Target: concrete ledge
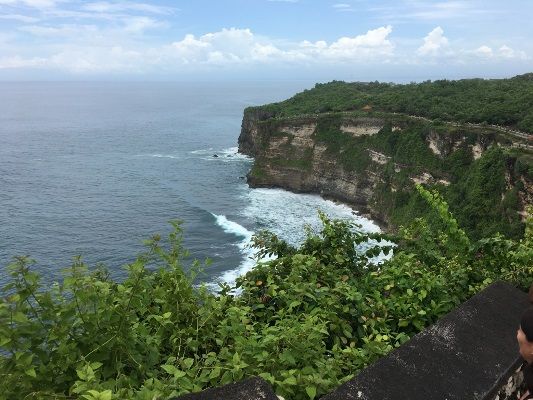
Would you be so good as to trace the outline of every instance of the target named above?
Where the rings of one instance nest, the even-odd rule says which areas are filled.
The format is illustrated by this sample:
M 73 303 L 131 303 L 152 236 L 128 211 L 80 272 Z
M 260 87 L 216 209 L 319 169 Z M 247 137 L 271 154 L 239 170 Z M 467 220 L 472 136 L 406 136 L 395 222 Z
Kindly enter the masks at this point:
M 226 385 L 221 387 L 208 389 L 202 392 L 189 394 L 174 398 L 174 400 L 278 400 L 271 387 L 266 381 L 258 377 L 254 377 L 243 381 Z
M 353 379 L 321 399 L 326 400 L 356 399 L 361 400 L 422 400 L 433 399 L 438 400 L 493 399 L 501 388 L 513 374 L 522 362 L 518 354 L 516 334 L 521 314 L 530 305 L 527 294 L 504 282 L 496 282 L 442 318 L 435 324 L 417 335 L 387 356 L 378 360 Z

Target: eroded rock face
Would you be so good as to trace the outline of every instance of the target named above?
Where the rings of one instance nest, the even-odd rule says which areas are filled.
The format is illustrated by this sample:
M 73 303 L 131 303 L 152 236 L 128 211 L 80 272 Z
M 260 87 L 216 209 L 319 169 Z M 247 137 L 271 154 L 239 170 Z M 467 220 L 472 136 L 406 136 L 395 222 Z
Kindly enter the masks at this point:
M 243 154 L 253 156 L 258 153 L 258 146 L 261 142 L 265 133 L 259 128 L 259 123 L 273 117 L 273 113 L 265 111 L 261 109 L 255 109 L 253 110 L 247 110 L 244 115 L 241 130 L 241 134 L 238 139 L 239 151 Z
M 353 137 L 357 137 L 367 135 L 374 135 L 378 133 L 384 126 L 384 122 L 382 119 L 374 118 L 362 117 L 357 118 L 346 118 L 340 126 L 340 131 L 351 134 Z
M 376 212 L 368 205 L 380 178 L 378 171 L 371 168 L 364 175 L 346 170 L 339 164 L 337 155 L 328 151 L 327 147 L 315 140 L 317 120 L 309 117 L 287 121 L 272 120 L 268 121 L 255 119 L 257 115 L 245 115 L 239 140 L 239 151 L 256 158 L 254 167 L 247 177 L 249 185 L 253 187 L 281 187 L 295 192 L 314 193 L 353 205 L 359 210 L 386 226 L 387 222 L 385 216 Z M 353 118 L 342 122 L 340 129 L 354 136 L 373 135 L 383 128 L 385 121 L 372 118 Z M 387 160 L 387 156 L 374 152 L 371 157 L 379 167 Z M 290 160 L 301 160 L 297 164 Z
M 357 157 L 367 157 L 366 161 L 352 168 L 347 167 L 346 159 L 350 158 L 343 146 L 333 150 L 328 148 L 329 142 L 318 137 L 325 133 L 319 129 L 325 118 L 336 118 L 336 135 L 343 135 L 364 146 L 366 142 L 363 137 L 376 135 L 385 128 L 395 135 L 401 135 L 409 129 L 411 122 L 404 120 L 387 120 L 365 116 L 357 117 L 346 115 L 322 115 L 295 117 L 288 119 L 273 119 L 271 113 L 255 109 L 245 111 L 239 141 L 239 152 L 255 157 L 255 163 L 247 178 L 249 185 L 253 187 L 278 187 L 297 192 L 314 193 L 352 205 L 365 215 L 370 217 L 387 229 L 390 225 L 390 219 L 380 202 L 379 189 L 387 186 L 391 193 L 405 188 L 388 184 L 385 171 L 388 170 L 398 174 L 408 167 L 408 179 L 413 188 L 415 183 L 448 185 L 452 184 L 449 178 L 417 164 L 415 173 L 411 172 L 413 165 L 391 163 L 392 156 L 383 152 L 364 147 Z M 418 129 L 425 134 L 425 140 L 429 150 L 443 160 L 461 148 L 467 158 L 469 153 L 473 160 L 478 159 L 495 140 L 495 136 L 478 131 L 466 131 L 460 128 L 451 130 Z M 522 204 L 529 204 L 531 191 L 531 183 L 523 181 L 523 185 L 527 190 L 519 195 Z

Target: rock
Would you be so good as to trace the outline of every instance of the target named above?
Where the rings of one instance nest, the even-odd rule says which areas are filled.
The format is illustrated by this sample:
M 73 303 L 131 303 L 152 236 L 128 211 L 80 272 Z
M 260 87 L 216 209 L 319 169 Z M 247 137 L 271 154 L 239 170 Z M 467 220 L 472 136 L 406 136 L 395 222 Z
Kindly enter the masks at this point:
M 528 306 L 528 300 L 525 293 L 506 283 L 496 282 L 470 299 L 388 355 L 380 359 L 334 391 L 321 399 L 326 400 L 342 400 L 349 399 L 372 400 L 417 400 L 436 399 L 459 400 L 468 399 L 493 400 L 499 391 L 508 381 L 523 361 L 519 355 L 516 340 L 516 330 L 522 313 Z
M 215 388 L 208 389 L 201 392 L 184 395 L 173 399 L 174 400 L 259 400 L 278 400 L 270 385 L 260 377 L 254 377 L 242 381 Z

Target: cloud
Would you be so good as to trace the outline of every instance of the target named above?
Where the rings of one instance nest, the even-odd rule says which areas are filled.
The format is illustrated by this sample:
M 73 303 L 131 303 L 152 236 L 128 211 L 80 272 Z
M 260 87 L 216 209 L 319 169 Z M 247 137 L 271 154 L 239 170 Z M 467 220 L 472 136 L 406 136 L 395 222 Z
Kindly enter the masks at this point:
M 487 60 L 491 60 L 498 61 L 514 59 L 517 60 L 528 60 L 527 54 L 523 51 L 517 51 L 506 45 L 501 46 L 495 50 L 489 46 L 483 45 L 470 52 L 472 54 L 480 58 Z
M 93 12 L 102 13 L 114 13 L 132 11 L 136 11 L 145 13 L 160 14 L 171 14 L 175 9 L 169 7 L 159 6 L 154 5 L 145 3 L 125 2 L 114 2 L 100 1 L 98 2 L 93 2 L 83 5 L 82 9 Z
M 58 4 L 67 0 L 0 0 L 0 5 L 19 6 L 20 5 L 38 9 L 42 9 L 53 8 Z
M 221 67 L 271 65 L 283 67 L 306 64 L 323 65 L 354 65 L 379 60 L 380 62 L 393 55 L 393 46 L 389 39 L 392 30 L 390 26 L 376 28 L 363 34 L 352 37 L 342 37 L 329 43 L 321 40 L 315 42 L 305 41 L 297 43 L 282 42 L 278 43 L 268 38 L 255 35 L 250 29 L 228 28 L 198 36 L 189 33 L 180 40 L 161 46 L 139 48 L 133 45 L 127 46 L 111 45 L 117 38 L 110 35 L 119 33 L 111 31 L 104 31 L 93 25 L 66 25 L 50 26 L 28 25 L 19 30 L 56 42 L 62 40 L 66 41 L 60 46 L 50 44 L 50 52 L 47 57 L 36 59 L 29 58 L 25 59 L 16 55 L 8 59 L 3 59 L 2 68 L 43 68 L 67 71 L 73 73 L 100 73 L 121 71 L 132 72 L 193 70 L 217 68 Z M 122 33 L 129 28 L 134 31 L 146 29 L 155 22 L 145 17 L 139 19 L 131 20 L 131 24 L 122 28 Z M 52 52 L 59 47 L 61 51 Z
M 506 45 L 502 45 L 498 50 L 497 54 L 500 58 L 511 59 L 518 59 L 525 60 L 530 59 L 524 51 L 517 51 L 513 49 Z
M 388 40 L 388 36 L 392 31 L 392 27 L 388 26 L 370 30 L 365 34 L 352 37 L 342 37 L 328 45 L 326 41 L 318 41 L 314 43 L 307 41 L 303 41 L 296 45 L 282 47 L 265 38 L 259 38 L 248 29 L 224 29 L 218 32 L 206 34 L 197 38 L 193 35 L 187 35 L 183 40 L 172 43 L 173 57 L 187 64 L 198 62 L 203 64 L 216 63 L 239 63 L 248 64 L 256 62 L 268 63 L 305 61 L 310 62 L 364 62 L 379 56 L 387 56 L 392 54 L 393 48 L 392 43 Z
M 489 58 L 493 56 L 494 55 L 492 49 L 489 47 L 485 45 L 484 45 L 482 46 L 481 46 L 475 50 L 474 51 L 475 54 L 481 57 L 485 58 Z
M 421 55 L 430 55 L 434 56 L 438 55 L 440 51 L 448 45 L 448 39 L 444 35 L 443 29 L 439 25 L 425 36 L 423 45 L 418 48 L 417 53 Z
M 60 37 L 69 38 L 74 37 L 79 38 L 80 35 L 86 36 L 87 34 L 92 35 L 97 34 L 99 31 L 98 27 L 94 25 L 81 25 L 65 24 L 60 26 L 50 26 L 30 25 L 26 25 L 19 28 L 20 31 L 26 32 L 31 34 L 35 36 L 44 37 Z
M 348 37 L 343 37 L 334 42 L 324 52 L 329 58 L 340 59 L 355 59 L 361 56 L 365 58 L 372 58 L 376 56 L 382 56 L 391 55 L 393 50 L 393 46 L 388 37 L 392 30 L 391 26 L 385 26 L 373 30 L 369 30 L 366 34 L 357 36 L 352 38 Z
M 13 69 L 28 68 L 41 67 L 46 65 L 47 60 L 43 58 L 36 58 L 26 59 L 19 56 L 12 56 L 10 57 L 6 57 L 0 58 L 0 69 Z
M 415 9 L 415 10 L 408 14 L 410 17 L 418 19 L 427 20 L 448 19 L 462 16 L 466 13 L 471 13 L 477 10 L 472 9 L 471 5 L 464 1 L 445 1 L 447 2 L 428 3 L 423 5 L 419 4 Z
M 348 12 L 355 11 L 350 4 L 344 3 L 337 3 L 332 6 L 336 11 L 341 12 Z
M 502 57 L 509 58 L 514 58 L 515 56 L 515 51 L 511 48 L 505 45 L 504 45 L 499 48 L 499 53 L 500 53 Z
M 48 61 L 47 66 L 51 68 L 66 70 L 72 73 L 92 73 L 139 72 L 143 69 L 145 62 L 143 62 L 144 55 L 139 52 L 125 49 L 120 46 L 113 46 L 109 47 L 92 47 L 81 50 L 76 48 L 67 49 L 51 57 Z
M 33 23 L 39 21 L 39 18 L 24 15 L 16 14 L 0 14 L 0 19 L 4 19 L 13 20 L 25 23 Z
M 121 16 L 115 19 L 116 26 L 108 28 L 103 28 L 98 25 L 92 24 L 75 24 L 47 25 L 25 25 L 18 28 L 19 31 L 26 32 L 38 37 L 63 38 L 66 44 L 73 42 L 79 43 L 84 41 L 89 47 L 93 41 L 107 37 L 108 42 L 119 41 L 122 37 L 130 35 L 142 35 L 146 30 L 155 29 L 167 26 L 166 23 L 149 17 L 139 16 Z
M 491 7 L 487 4 L 483 3 L 479 0 L 461 0 L 441 1 L 399 0 L 382 6 L 373 6 L 367 9 L 379 20 L 394 24 L 407 23 L 431 22 L 438 23 L 451 22 L 471 19 L 489 15 L 501 15 L 502 10 Z
M 292 68 L 296 71 L 304 67 L 333 70 L 380 65 L 390 63 L 398 66 L 434 64 L 436 60 L 457 65 L 474 64 L 482 58 L 486 62 L 501 62 L 511 59 L 527 59 L 525 53 L 504 45 L 492 48 L 486 45 L 471 49 L 451 48 L 442 28 L 438 26 L 426 35 L 421 46 L 416 50 L 398 46 L 391 39 L 393 28 L 389 26 L 382 26 L 354 36 L 343 36 L 331 41 L 322 40 L 293 42 L 278 40 L 255 34 L 251 29 L 227 28 L 201 35 L 186 34 L 181 39 L 160 44 L 150 44 L 139 39 L 145 30 L 162 27 L 165 23 L 152 17 L 116 15 L 111 27 L 93 24 L 31 25 L 20 26 L 18 31 L 28 33 L 40 37 L 38 53 L 29 40 L 24 45 L 13 46 L 13 35 L 1 48 L 0 65 L 2 69 L 42 69 L 60 71 L 76 74 L 132 73 L 146 74 L 217 71 L 258 71 L 262 67 L 267 67 L 271 70 Z
M 138 17 L 128 17 L 123 19 L 122 22 L 124 23 L 123 30 L 128 33 L 142 33 L 147 30 L 161 28 L 167 26 L 167 23 L 148 17 L 140 16 Z

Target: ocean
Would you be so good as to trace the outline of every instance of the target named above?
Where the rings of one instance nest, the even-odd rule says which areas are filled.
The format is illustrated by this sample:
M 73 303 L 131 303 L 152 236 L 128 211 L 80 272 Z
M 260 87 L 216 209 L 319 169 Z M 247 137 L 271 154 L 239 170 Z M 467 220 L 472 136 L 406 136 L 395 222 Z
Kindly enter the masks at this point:
M 7 281 L 6 266 L 18 255 L 27 255 L 37 261 L 33 268 L 41 273 L 46 282 L 60 279 L 62 270 L 79 254 L 91 267 L 103 262 L 117 280 L 125 276 L 124 266 L 143 250 L 142 241 L 157 233 L 165 235 L 171 231 L 170 220 L 183 220 L 184 244 L 191 257 L 202 261 L 208 258 L 212 261 L 201 279 L 212 286 L 221 281 L 232 283 L 236 277 L 253 267 L 253 250 L 248 245 L 254 232 L 267 228 L 295 246 L 303 240 L 304 224 L 319 228 L 318 208 L 333 217 L 354 219 L 367 230 L 374 231 L 380 229 L 370 221 L 354 214 L 350 208 L 313 195 L 295 194 L 279 189 L 249 189 L 244 178 L 253 160 L 237 153 L 237 142 L 244 107 L 282 100 L 312 85 L 304 82 L 215 83 L 113 82 L 0 82 L 0 287 Z

